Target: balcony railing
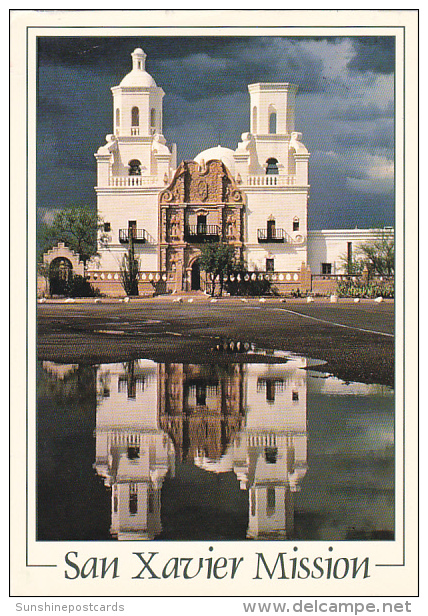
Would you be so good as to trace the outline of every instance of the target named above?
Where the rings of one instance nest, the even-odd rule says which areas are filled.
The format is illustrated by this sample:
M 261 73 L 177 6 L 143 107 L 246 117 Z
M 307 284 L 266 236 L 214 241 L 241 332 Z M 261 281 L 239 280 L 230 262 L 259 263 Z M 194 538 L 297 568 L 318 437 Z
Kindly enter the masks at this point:
M 187 225 L 185 229 L 185 241 L 190 242 L 196 243 L 200 243 L 213 241 L 219 241 L 221 236 L 221 228 L 217 225 L 195 224 L 197 225 Z
M 109 179 L 109 187 L 118 188 L 133 188 L 153 186 L 159 186 L 163 185 L 162 179 L 157 176 L 132 175 L 130 176 L 111 176 Z
M 249 186 L 294 186 L 296 183 L 296 175 L 273 175 L 269 174 L 267 175 L 247 176 L 243 183 Z
M 130 234 L 132 234 L 132 238 L 135 243 L 146 243 L 148 240 L 148 235 L 145 229 L 119 229 L 119 241 L 122 243 L 128 243 L 129 241 Z
M 257 234 L 259 244 L 260 243 L 286 243 L 286 234 L 285 230 L 281 229 L 258 229 Z

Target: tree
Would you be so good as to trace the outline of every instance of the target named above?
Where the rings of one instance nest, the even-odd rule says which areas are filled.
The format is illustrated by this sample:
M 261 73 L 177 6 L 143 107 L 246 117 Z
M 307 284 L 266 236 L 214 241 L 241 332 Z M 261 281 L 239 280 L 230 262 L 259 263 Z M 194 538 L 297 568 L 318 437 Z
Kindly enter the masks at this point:
M 239 267 L 234 247 L 222 242 L 216 242 L 203 245 L 201 249 L 201 255 L 199 259 L 200 266 L 206 273 L 211 274 L 213 279 L 212 290 L 212 296 L 214 296 L 215 290 L 215 282 L 218 275 L 220 283 L 220 296 L 222 295 L 224 284 L 223 277 L 234 273 Z
M 59 211 L 55 215 L 51 224 L 45 224 L 40 233 L 42 253 L 56 245 L 58 242 L 62 242 L 72 250 L 78 253 L 85 266 L 88 260 L 93 256 L 97 255 L 97 238 L 98 232 L 102 227 L 102 222 L 94 211 L 86 208 L 72 208 Z
M 375 239 L 359 246 L 358 250 L 359 258 L 367 267 L 370 272 L 380 275 L 386 275 L 390 276 L 394 274 L 395 246 L 394 235 L 393 231 L 383 229 L 380 232 L 379 236 Z

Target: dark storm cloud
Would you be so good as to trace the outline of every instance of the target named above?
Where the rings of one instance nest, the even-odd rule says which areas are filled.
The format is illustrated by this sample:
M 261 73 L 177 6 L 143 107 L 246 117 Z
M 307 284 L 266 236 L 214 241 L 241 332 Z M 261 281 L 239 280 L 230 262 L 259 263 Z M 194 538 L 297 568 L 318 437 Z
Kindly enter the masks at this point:
M 361 146 L 371 151 L 378 149 L 388 150 L 392 153 L 394 145 L 394 136 L 392 126 L 386 126 L 384 122 L 379 122 L 376 126 L 367 131 L 350 131 L 338 132 L 334 135 L 333 139 L 335 143 L 349 148 L 353 146 Z
M 387 106 L 383 109 L 376 105 L 371 103 L 365 105 L 360 103 L 354 103 L 343 109 L 334 109 L 329 112 L 328 117 L 332 119 L 354 122 L 365 121 L 371 121 L 383 118 L 394 118 L 394 106 L 391 100 Z
M 384 74 L 390 74 L 394 72 L 395 66 L 395 37 L 390 37 L 377 36 L 375 37 L 358 37 L 352 39 L 355 52 L 355 56 L 349 61 L 347 66 L 350 70 L 362 72 L 369 72 Z
M 351 174 L 362 180 L 366 179 L 366 174 L 355 169 L 351 171 L 344 161 L 336 157 L 326 156 L 324 152 L 313 152 L 311 156 L 310 178 L 311 190 L 309 229 L 322 229 L 382 227 L 394 223 L 394 194 L 390 191 L 384 194 L 357 191 L 351 187 L 347 181 Z
M 259 37 L 205 37 L 201 36 L 189 37 L 178 37 L 174 36 L 158 37 L 143 36 L 137 37 L 40 37 L 39 42 L 39 57 L 41 62 L 74 66 L 78 65 L 87 67 L 91 65 L 96 66 L 103 62 L 110 65 L 114 62 L 126 68 L 127 64 L 126 49 L 131 53 L 134 48 L 143 46 L 145 52 L 150 56 L 160 59 L 181 58 L 199 53 L 206 53 L 215 57 L 230 54 L 234 50 L 245 47 L 258 46 Z
M 252 50 L 263 53 L 263 49 L 268 49 L 275 37 L 245 37 L 235 36 L 231 37 L 217 36 L 172 36 L 152 37 L 148 36 L 132 37 L 121 37 L 39 37 L 38 42 L 39 59 L 41 63 L 61 64 L 65 66 L 83 66 L 87 68 L 91 65 L 98 66 L 102 63 L 108 65 L 117 64 L 123 69 L 129 65 L 126 52 L 131 53 L 135 47 L 142 47 L 147 55 L 152 59 L 167 60 L 174 58 L 179 60 L 186 57 L 201 54 L 205 54 L 214 58 L 228 58 L 237 57 Z M 294 37 L 281 38 L 288 41 L 292 44 L 298 43 L 301 39 Z
M 43 96 L 38 98 L 38 113 L 42 115 L 46 114 L 54 116 L 55 115 L 63 115 L 71 111 L 64 102 L 57 99 L 48 97 L 47 96 Z
M 271 37 L 194 37 L 75 37 L 53 38 L 43 37 L 38 40 L 40 65 L 62 65 L 68 67 L 83 67 L 87 70 L 94 67 L 110 75 L 112 83 L 118 83 L 130 69 L 130 54 L 135 47 L 142 47 L 147 55 L 147 69 L 155 78 L 158 85 L 168 84 L 169 90 L 187 100 L 194 100 L 230 92 L 247 92 L 247 84 L 262 81 L 287 81 L 297 83 L 301 92 L 326 91 L 341 85 L 322 76 L 322 60 L 304 48 L 304 43 L 314 39 L 310 37 L 299 38 Z M 332 45 L 341 39 L 330 39 Z

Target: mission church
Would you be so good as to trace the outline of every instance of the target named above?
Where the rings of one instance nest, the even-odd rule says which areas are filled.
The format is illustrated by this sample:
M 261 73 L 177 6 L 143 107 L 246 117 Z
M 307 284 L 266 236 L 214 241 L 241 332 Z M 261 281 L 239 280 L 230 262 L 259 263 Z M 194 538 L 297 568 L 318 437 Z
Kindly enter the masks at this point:
M 210 278 L 201 270 L 199 260 L 203 243 L 219 241 L 230 244 L 246 265 L 245 280 L 268 279 L 282 294 L 293 290 L 310 291 L 313 276 L 343 273 L 343 253 L 350 259 L 355 245 L 373 237 L 373 230 L 348 230 L 308 231 L 308 167 L 310 155 L 295 127 L 295 106 L 298 86 L 290 83 L 256 83 L 248 86 L 250 102 L 250 132 L 244 132 L 235 150 L 219 146 L 202 151 L 191 161 L 183 161 L 177 166 L 176 144 L 167 144 L 163 132 L 163 90 L 146 70 L 146 54 L 138 47 L 132 54 L 132 69 L 113 90 L 113 131 L 95 154 L 97 165 L 97 212 L 104 224 L 99 243 L 99 256 L 88 263 L 86 274 L 91 284 L 103 294 L 115 296 L 124 295 L 120 270 L 131 243 L 139 265 L 139 294 L 209 290 Z M 62 247 L 63 257 L 67 258 L 67 249 Z

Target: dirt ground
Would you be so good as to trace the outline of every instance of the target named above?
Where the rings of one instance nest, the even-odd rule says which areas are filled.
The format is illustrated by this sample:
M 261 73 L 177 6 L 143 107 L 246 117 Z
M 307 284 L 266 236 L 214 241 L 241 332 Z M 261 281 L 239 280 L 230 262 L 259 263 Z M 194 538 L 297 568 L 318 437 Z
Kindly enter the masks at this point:
M 266 299 L 264 303 L 257 299 L 223 298 L 211 303 L 210 298 L 183 296 L 180 303 L 173 295 L 165 298 L 133 299 L 126 303 L 116 300 L 76 300 L 72 302 L 50 300 L 38 305 L 38 359 L 69 363 L 104 363 L 146 358 L 159 362 L 216 363 L 235 361 L 248 361 L 245 353 L 232 353 L 216 349 L 226 341 L 250 343 L 264 349 L 287 351 L 326 362 L 317 369 L 332 373 L 343 380 L 394 385 L 394 302 L 389 300 L 379 303 L 364 299 L 359 303 L 340 299 L 336 304 L 320 298 L 311 303 L 301 300 Z

